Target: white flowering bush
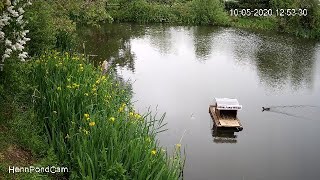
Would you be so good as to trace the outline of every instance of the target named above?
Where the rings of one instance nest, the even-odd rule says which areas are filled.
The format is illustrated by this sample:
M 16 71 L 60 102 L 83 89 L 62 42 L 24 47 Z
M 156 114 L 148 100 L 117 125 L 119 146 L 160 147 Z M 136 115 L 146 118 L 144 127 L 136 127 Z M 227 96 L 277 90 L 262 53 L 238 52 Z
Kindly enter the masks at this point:
M 14 56 L 18 57 L 21 61 L 25 61 L 28 57 L 28 53 L 25 50 L 25 44 L 31 39 L 27 37 L 28 30 L 25 29 L 26 25 L 28 22 L 24 20 L 25 7 L 32 4 L 31 0 L 5 0 L 4 8 L 0 15 L 0 42 L 2 47 L 1 52 L 2 56 L 1 63 L 3 66 L 5 59 Z

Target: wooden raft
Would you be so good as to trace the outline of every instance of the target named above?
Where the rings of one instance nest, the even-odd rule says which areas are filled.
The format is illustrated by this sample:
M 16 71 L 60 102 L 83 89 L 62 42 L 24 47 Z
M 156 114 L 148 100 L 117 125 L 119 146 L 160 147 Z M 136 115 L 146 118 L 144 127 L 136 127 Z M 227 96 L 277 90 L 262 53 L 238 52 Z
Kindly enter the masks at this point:
M 228 119 L 222 118 L 218 118 L 219 114 L 218 116 L 215 109 L 217 107 L 213 105 L 210 105 L 209 108 L 209 112 L 213 120 L 216 127 L 221 128 L 219 127 L 230 128 L 236 128 L 240 130 L 240 132 L 243 128 L 238 118 L 234 119 Z

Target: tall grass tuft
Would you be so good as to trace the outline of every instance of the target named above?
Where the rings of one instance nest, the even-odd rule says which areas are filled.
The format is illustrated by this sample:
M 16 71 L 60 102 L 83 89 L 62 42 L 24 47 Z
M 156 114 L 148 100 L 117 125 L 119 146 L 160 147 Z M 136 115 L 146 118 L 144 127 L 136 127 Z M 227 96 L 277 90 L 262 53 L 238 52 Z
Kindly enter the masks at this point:
M 36 83 L 36 88 L 33 95 L 38 118 L 46 132 L 50 143 L 53 147 L 58 155 L 59 159 L 67 166 L 73 170 L 69 178 L 80 179 L 179 179 L 184 164 L 181 159 L 180 146 L 175 148 L 175 153 L 170 157 L 158 144 L 155 136 L 161 127 L 164 116 L 158 120 L 149 113 L 145 115 L 141 115 L 134 111 L 132 104 L 130 102 L 131 94 L 126 85 L 121 84 L 111 75 L 102 76 L 100 70 L 89 64 L 84 56 L 66 53 L 62 54 L 58 52 L 49 52 L 42 56 L 34 62 L 32 75 Z

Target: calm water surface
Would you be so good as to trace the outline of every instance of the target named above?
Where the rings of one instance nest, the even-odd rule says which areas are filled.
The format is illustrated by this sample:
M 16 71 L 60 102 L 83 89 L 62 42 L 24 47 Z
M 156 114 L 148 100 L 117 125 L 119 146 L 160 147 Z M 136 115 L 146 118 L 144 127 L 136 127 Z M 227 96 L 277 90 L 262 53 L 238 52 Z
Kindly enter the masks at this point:
M 320 44 L 306 40 L 293 38 L 288 36 L 251 32 L 229 28 L 199 27 L 188 27 L 155 25 L 149 26 L 141 25 L 120 24 L 104 26 L 100 29 L 85 29 L 78 34 L 85 40 L 86 53 L 97 55 L 93 60 L 97 61 L 113 58 L 118 59 L 112 63 L 122 77 L 133 82 L 134 99 L 136 108 L 141 113 L 146 112 L 149 107 L 160 114 L 166 112 L 167 131 L 159 135 L 162 145 L 170 148 L 180 141 L 183 135 L 182 144 L 186 149 L 187 159 L 184 174 L 184 178 L 188 180 L 280 180 L 310 180 L 319 179 L 320 173 Z M 238 115 L 244 127 L 243 131 L 228 135 L 224 138 L 212 131 L 213 124 L 208 111 L 208 107 L 213 101 L 213 97 L 222 97 L 237 98 L 243 106 L 243 110 L 239 111 Z M 261 112 L 261 106 L 288 106 L 286 107 L 272 107 L 270 112 Z

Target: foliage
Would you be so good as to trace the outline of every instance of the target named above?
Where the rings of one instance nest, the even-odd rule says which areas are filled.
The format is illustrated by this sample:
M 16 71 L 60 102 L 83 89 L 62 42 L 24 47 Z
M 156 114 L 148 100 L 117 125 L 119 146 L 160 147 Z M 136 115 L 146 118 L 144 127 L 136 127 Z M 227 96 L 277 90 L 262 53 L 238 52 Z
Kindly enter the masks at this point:
M 235 9 L 248 9 L 248 8 L 253 10 L 254 9 L 267 9 L 271 8 L 271 4 L 270 1 L 272 0 L 227 0 L 229 1 L 225 1 L 225 8 L 226 10 Z
M 231 25 L 235 27 L 250 29 L 263 30 L 276 31 L 277 29 L 277 21 L 276 17 L 272 17 L 256 18 L 249 18 L 251 17 L 243 18 L 233 17 L 233 20 Z
M 33 65 L 33 71 L 31 74 L 35 81 L 37 88 L 34 95 L 36 103 L 35 107 L 39 121 L 38 123 L 43 125 L 50 143 L 54 148 L 60 160 L 63 160 L 66 166 L 71 167 L 73 171 L 71 177 L 77 179 L 106 179 L 110 178 L 119 179 L 178 179 L 183 163 L 180 160 L 180 153 L 176 152 L 174 160 L 170 160 L 166 153 L 160 149 L 155 139 L 155 135 L 161 126 L 161 121 L 159 122 L 154 118 L 149 115 L 142 116 L 134 111 L 130 102 L 131 94 L 127 89 L 126 85 L 115 80 L 112 75 L 102 76 L 101 71 L 86 63 L 87 60 L 82 56 L 52 52 L 40 57 Z
M 2 12 L 5 6 L 4 0 L 1 0 L 0 3 L 0 12 Z
M 223 7 L 219 0 L 193 0 L 192 7 L 193 12 L 194 10 L 195 18 L 195 23 L 198 24 L 207 24 L 218 25 L 227 24 L 228 20 L 226 13 L 223 11 Z
M 224 25 L 228 23 L 227 14 L 223 11 L 223 7 L 219 0 L 195 0 L 191 1 L 170 3 L 170 7 L 167 3 L 159 3 L 159 1 L 153 2 L 148 2 L 144 0 L 122 1 L 120 3 L 120 8 L 111 12 L 110 11 L 111 15 L 115 20 L 123 22 L 151 23 L 158 22 L 177 23 L 184 24 L 205 24 Z
M 73 0 L 49 0 L 50 3 L 60 16 L 69 16 L 71 20 L 77 23 L 77 24 L 98 25 L 98 23 L 103 22 L 112 22 L 113 20 L 111 16 L 107 13 L 105 8 L 106 2 L 106 0 L 85 1 Z
M 25 74 L 29 74 L 31 70 L 31 66 L 27 63 L 23 63 L 13 59 L 9 59 L 6 63 L 6 67 L 5 71 L 0 72 L 0 105 L 0 125 L 1 129 L 0 136 L 0 154 L 8 156 L 6 150 L 9 146 L 18 148 L 26 152 L 30 152 L 29 157 L 21 157 L 21 162 L 23 162 L 25 158 L 32 159 L 32 164 L 25 162 L 29 164 L 19 164 L 20 165 L 30 166 L 31 165 L 35 166 L 39 165 L 43 166 L 54 165 L 59 165 L 59 162 L 50 149 L 41 125 L 37 123 L 37 118 L 34 113 L 33 106 L 31 101 L 32 89 L 30 85 L 31 79 Z M 0 176 L 5 179 L 56 179 L 46 175 L 34 173 L 7 174 L 8 166 L 18 165 L 14 160 L 8 159 L 1 159 L 0 166 Z M 60 176 L 58 175 L 54 177 Z
M 31 55 L 39 55 L 49 49 L 55 48 L 62 51 L 71 50 L 77 42 L 76 32 L 76 24 L 81 25 L 81 24 L 90 25 L 97 25 L 101 22 L 110 22 L 113 20 L 109 14 L 105 11 L 105 0 L 89 1 L 67 0 L 37 0 L 26 12 L 26 16 L 29 22 L 28 27 L 30 30 L 30 35 L 33 39 L 28 46 Z
M 288 32 L 295 35 L 305 37 L 320 38 L 320 8 L 319 1 L 317 0 L 272 0 L 272 4 L 273 8 L 278 9 L 299 8 L 308 10 L 308 12 L 307 16 L 287 16 L 279 17 L 279 30 L 283 31 Z
M 29 21 L 28 27 L 30 30 L 30 35 L 32 39 L 28 46 L 31 54 L 34 55 L 39 55 L 49 49 L 56 48 L 62 50 L 70 50 L 73 45 L 75 44 L 76 40 L 76 36 L 75 32 L 76 26 L 69 18 L 68 16 L 61 14 L 55 9 L 53 5 L 48 2 L 44 0 L 39 0 L 34 2 L 33 6 L 32 6 L 27 10 L 26 15 Z
M 27 46 L 31 55 L 40 54 L 46 50 L 46 49 L 50 49 L 55 47 L 55 43 L 56 39 L 55 34 L 55 27 L 54 25 L 52 15 L 53 17 L 53 10 L 47 2 L 40 0 L 35 2 L 34 2 L 32 6 L 27 10 L 25 15 L 27 18 L 29 22 L 28 26 L 27 26 L 30 32 L 29 33 L 32 38 L 32 40 Z
M 238 8 L 244 9 L 248 8 L 255 9 L 266 9 L 270 8 L 270 1 L 272 0 L 238 0 L 239 7 Z
M 210 0 L 113 0 L 112 3 L 119 3 L 119 8 L 110 10 L 110 14 L 116 21 L 121 22 L 155 23 L 161 22 L 181 24 L 212 25 L 217 25 L 241 27 L 253 29 L 265 30 L 282 31 L 299 36 L 314 38 L 319 38 L 320 34 L 320 16 L 319 18 L 320 10 L 317 0 L 246 0 L 232 1 Z M 268 17 L 233 17 L 227 16 L 227 10 L 233 9 L 238 9 L 256 9 L 267 9 L 271 8 L 275 10 L 280 8 L 284 9 L 293 8 L 308 8 L 308 15 L 302 17 L 298 16 Z

